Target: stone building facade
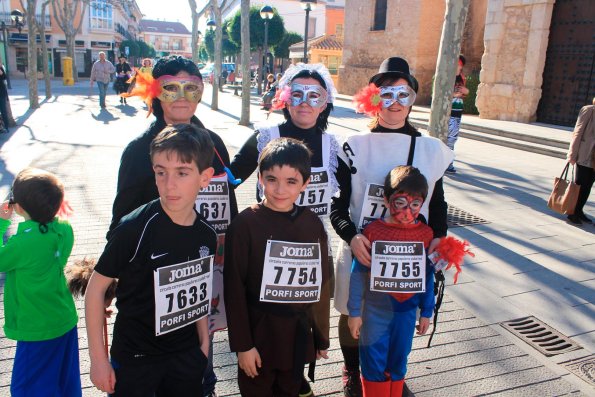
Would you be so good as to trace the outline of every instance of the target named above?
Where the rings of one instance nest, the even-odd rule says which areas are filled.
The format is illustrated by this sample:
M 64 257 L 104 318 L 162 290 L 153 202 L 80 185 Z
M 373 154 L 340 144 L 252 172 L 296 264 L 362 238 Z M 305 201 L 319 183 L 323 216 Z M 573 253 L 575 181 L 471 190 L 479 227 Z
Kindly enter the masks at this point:
M 461 51 L 467 58 L 466 73 L 481 69 L 476 104 L 482 118 L 509 120 L 525 122 L 538 121 L 566 125 L 573 123 L 581 106 L 591 102 L 595 92 L 595 10 L 592 0 L 471 0 L 464 30 Z M 351 27 L 345 31 L 343 62 L 340 69 L 340 92 L 351 95 L 365 85 L 369 77 L 374 74 L 382 60 L 389 56 L 400 56 L 406 58 L 420 83 L 419 104 L 429 104 L 431 92 L 431 80 L 434 75 L 445 9 L 445 0 L 346 0 L 345 25 Z M 378 26 L 379 13 L 386 21 Z
M 542 95 L 542 77 L 544 68 L 554 0 L 489 0 L 484 40 L 485 47 L 476 104 L 482 118 L 528 122 L 535 121 L 537 108 Z

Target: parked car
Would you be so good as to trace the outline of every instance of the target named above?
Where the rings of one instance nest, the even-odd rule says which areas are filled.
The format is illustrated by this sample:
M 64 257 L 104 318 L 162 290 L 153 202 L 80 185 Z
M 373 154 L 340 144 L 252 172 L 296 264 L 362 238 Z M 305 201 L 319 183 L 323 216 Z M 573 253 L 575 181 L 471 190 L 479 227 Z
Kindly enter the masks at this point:
M 201 77 L 202 75 L 203 80 L 208 81 L 212 81 L 211 76 L 213 72 L 214 68 L 215 65 L 211 63 L 211 64 L 206 65 L 204 68 L 200 69 Z M 222 71 L 226 70 L 228 74 L 235 70 L 235 64 L 233 63 L 222 63 Z
M 200 70 L 201 75 L 203 80 L 209 81 L 214 68 L 214 64 L 208 64 Z

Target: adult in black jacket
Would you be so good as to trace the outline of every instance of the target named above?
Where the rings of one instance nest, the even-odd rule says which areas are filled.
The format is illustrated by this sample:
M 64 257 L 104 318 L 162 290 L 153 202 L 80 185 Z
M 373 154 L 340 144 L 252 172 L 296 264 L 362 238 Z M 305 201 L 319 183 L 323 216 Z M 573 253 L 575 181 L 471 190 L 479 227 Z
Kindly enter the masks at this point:
M 3 126 L 0 126 L 0 133 L 4 133 L 8 132 L 9 123 L 8 116 L 7 108 L 8 104 L 8 95 L 7 88 L 5 82 L 7 78 L 5 69 L 0 59 L 0 108 L 1 118 Z
M 119 58 L 119 62 L 116 66 L 116 80 L 114 84 L 114 89 L 118 95 L 127 92 L 130 85 L 128 82 L 131 76 L 132 70 L 130 66 L 127 62 L 126 56 L 122 55 Z M 120 96 L 120 103 L 126 104 L 126 98 Z
M 157 97 L 152 99 L 150 108 L 156 119 L 147 130 L 128 144 L 122 155 L 118 177 L 117 190 L 112 211 L 112 220 L 108 234 L 119 224 L 121 218 L 137 208 L 159 197 L 149 153 L 150 144 L 154 137 L 168 124 L 191 123 L 201 128 L 206 128 L 194 114 L 201 98 L 203 88 L 202 79 L 198 68 L 192 61 L 181 57 L 167 57 L 159 59 L 152 71 L 152 77 L 161 84 L 163 101 Z M 225 176 L 225 169 L 230 163 L 229 154 L 221 138 L 215 133 L 208 130 L 216 151 L 212 165 L 215 170 L 215 178 L 221 175 Z M 203 383 L 203 390 L 206 397 L 214 393 L 216 378 L 212 368 L 212 344 L 210 345 L 209 363 Z M 237 203 L 234 190 L 231 186 L 226 189 L 228 197 L 229 221 L 237 214 Z M 201 214 L 207 218 L 219 232 L 225 232 L 214 224 L 222 222 L 213 221 L 208 210 L 200 209 Z M 136 89 L 142 85 L 137 75 Z M 226 177 L 219 178 L 225 182 Z
M 156 119 L 147 130 L 128 144 L 122 155 L 118 177 L 116 197 L 113 204 L 110 232 L 116 227 L 122 217 L 142 205 L 159 197 L 149 154 L 149 148 L 151 140 L 168 124 L 191 123 L 205 129 L 201 121 L 194 114 L 198 103 L 191 103 L 186 98 L 181 98 L 171 103 L 164 103 L 158 98 L 154 98 L 152 102 L 152 111 Z M 167 75 L 186 75 L 200 77 L 199 71 L 195 64 L 181 57 L 161 58 L 156 64 L 152 72 L 154 78 Z M 221 138 L 215 133 L 209 130 L 210 136 L 221 159 L 221 161 L 216 154 L 213 161 L 216 175 L 224 173 L 223 167 L 229 165 L 230 161 L 228 152 Z M 237 203 L 233 189 L 228 189 L 231 203 L 232 219 L 237 213 Z

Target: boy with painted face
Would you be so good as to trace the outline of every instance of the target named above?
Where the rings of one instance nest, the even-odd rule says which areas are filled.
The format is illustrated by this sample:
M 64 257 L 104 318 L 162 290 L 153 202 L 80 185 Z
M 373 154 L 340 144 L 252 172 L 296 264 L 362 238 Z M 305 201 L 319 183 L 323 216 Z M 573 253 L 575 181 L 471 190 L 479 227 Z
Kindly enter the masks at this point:
M 330 298 L 327 235 L 321 221 L 309 208 L 296 205 L 295 201 L 308 186 L 311 173 L 310 152 L 303 142 L 289 138 L 278 138 L 268 143 L 261 152 L 259 159 L 259 179 L 263 188 L 264 200 L 242 211 L 232 222 L 226 236 L 224 278 L 225 306 L 227 314 L 230 349 L 238 354 L 238 383 L 242 396 L 298 396 L 302 382 L 304 365 L 322 357 L 326 359 L 329 345 L 329 316 Z M 309 374 L 313 379 L 313 365 Z
M 426 179 L 417 168 L 410 166 L 397 166 L 387 174 L 384 185 L 384 202 L 390 213 L 387 218 L 374 221 L 367 226 L 363 233 L 372 244 L 372 268 L 364 266 L 355 257 L 353 263 L 348 304 L 349 316 L 348 323 L 351 334 L 359 343 L 363 389 L 364 397 L 398 397 L 402 395 L 408 356 L 411 350 L 413 335 L 415 328 L 420 336 L 428 330 L 434 307 L 434 285 L 433 268 L 426 262 L 426 251 L 433 237 L 432 229 L 417 219 L 428 192 L 428 185 Z M 417 308 L 422 309 L 419 324 L 415 326 Z

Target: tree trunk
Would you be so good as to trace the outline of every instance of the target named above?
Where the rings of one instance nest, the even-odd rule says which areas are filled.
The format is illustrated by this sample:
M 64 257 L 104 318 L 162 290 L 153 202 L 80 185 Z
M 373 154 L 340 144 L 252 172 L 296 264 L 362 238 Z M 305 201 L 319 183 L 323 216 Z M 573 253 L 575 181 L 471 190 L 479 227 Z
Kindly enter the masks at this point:
M 74 82 L 78 82 L 78 73 L 76 65 L 75 52 L 75 35 L 70 32 L 67 34 L 65 31 L 65 36 L 67 55 L 69 57 L 71 57 L 72 61 L 72 68 L 73 78 Z
M 215 51 L 214 58 L 215 65 L 213 71 L 213 83 L 212 90 L 213 88 L 211 107 L 212 110 L 218 110 L 218 99 L 222 61 L 222 30 L 221 28 L 222 24 L 221 9 L 219 8 L 217 0 L 211 0 L 212 9 L 215 17 L 216 26 L 215 35 Z
M 447 0 L 445 16 L 438 56 L 436 73 L 432 95 L 431 111 L 428 131 L 431 136 L 439 138 L 446 143 L 448 135 L 448 123 L 450 115 L 451 103 L 454 87 L 458 57 L 461 46 L 462 35 L 469 6 L 471 0 Z
M 191 33 L 192 35 L 191 41 L 192 51 L 192 59 L 194 63 L 199 63 L 198 42 L 198 30 L 199 14 L 197 11 L 197 5 L 195 0 L 189 0 L 189 5 L 191 9 L 192 19 L 192 29 Z
M 39 108 L 38 92 L 37 87 L 38 82 L 37 77 L 37 52 L 36 33 L 35 24 L 36 26 L 35 13 L 37 0 L 27 0 L 27 11 L 26 15 L 27 25 L 29 27 L 28 38 L 28 69 L 27 73 L 29 93 L 29 97 L 30 109 L 35 109 Z
M 256 73 L 257 89 L 257 93 L 259 96 L 262 95 L 262 91 L 261 82 L 265 79 L 262 79 L 263 72 L 262 68 L 262 64 L 263 54 L 262 47 L 258 47 L 258 73 Z
M 250 5 L 250 0 L 241 0 L 241 55 L 242 77 L 242 99 L 241 116 L 239 124 L 247 127 L 250 123 L 250 98 L 251 94 L 250 79 L 250 25 L 249 21 Z
M 43 2 L 41 10 L 41 24 L 38 24 L 38 31 L 40 32 L 41 48 L 43 64 L 43 70 L 45 85 L 45 96 L 48 100 L 52 96 L 51 91 L 51 80 L 49 70 L 49 66 L 47 50 L 47 44 L 45 38 L 45 18 L 47 7 L 49 3 L 49 0 Z

